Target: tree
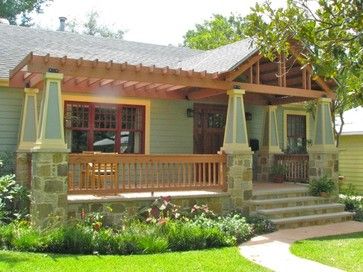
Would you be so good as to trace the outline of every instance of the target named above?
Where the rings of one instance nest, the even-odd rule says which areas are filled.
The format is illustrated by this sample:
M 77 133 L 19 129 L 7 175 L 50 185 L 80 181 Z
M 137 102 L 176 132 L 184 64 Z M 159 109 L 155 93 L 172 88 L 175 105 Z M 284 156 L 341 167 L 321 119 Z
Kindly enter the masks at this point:
M 304 65 L 308 64 L 312 66 L 315 74 L 327 79 L 333 79 L 337 81 L 336 98 L 333 104 L 333 111 L 342 118 L 342 113 L 347 109 L 363 104 L 363 0 L 288 0 L 286 8 L 272 9 L 269 0 L 263 4 L 256 4 L 252 11 L 245 19 L 245 35 L 252 37 L 262 54 L 272 60 L 279 54 L 291 55 L 291 49 L 297 49 L 300 56 L 300 60 Z M 336 132 L 338 139 L 342 129 L 342 125 Z M 311 9 L 313 5 L 317 9 Z
M 94 36 L 108 37 L 111 38 L 122 39 L 125 32 L 122 30 L 113 31 L 107 26 L 103 25 L 99 25 L 97 21 L 99 17 L 99 15 L 97 11 L 91 11 L 87 16 L 87 20 L 82 24 L 81 24 L 75 20 L 71 20 L 67 23 L 67 27 L 69 31 L 74 32 L 81 33 Z
M 21 21 L 20 25 L 25 26 L 31 26 L 31 18 L 29 14 L 34 11 L 38 13 L 42 12 L 42 8 L 48 2 L 53 0 L 10 0 L 12 1 L 6 0 L 0 0 L 0 18 L 4 18 L 8 20 L 10 24 L 15 25 L 17 24 L 17 20 L 20 15 Z
M 204 21 L 203 24 L 196 24 L 195 29 L 187 31 L 184 37 L 184 46 L 190 47 L 190 48 L 206 50 L 212 49 L 231 43 L 238 41 L 245 37 L 243 34 L 244 26 L 244 21 L 242 17 L 231 14 L 228 18 L 221 15 L 215 15 L 209 20 Z

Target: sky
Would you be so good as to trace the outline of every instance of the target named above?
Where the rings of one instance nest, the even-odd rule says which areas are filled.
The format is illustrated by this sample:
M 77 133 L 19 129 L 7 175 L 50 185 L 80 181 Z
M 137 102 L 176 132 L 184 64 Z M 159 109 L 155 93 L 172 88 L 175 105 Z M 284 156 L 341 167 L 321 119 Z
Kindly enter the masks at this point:
M 47 8 L 45 6 L 43 14 L 37 14 L 33 16 L 34 22 L 37 25 L 44 28 L 57 30 L 59 23 L 58 17 L 62 16 L 82 22 L 92 10 L 96 10 L 99 14 L 99 23 L 106 25 L 113 29 L 127 30 L 123 38 L 126 40 L 166 45 L 178 45 L 182 43 L 184 34 L 190 29 L 194 28 L 195 24 L 200 23 L 208 19 L 214 14 L 221 14 L 227 16 L 232 13 L 236 14 L 245 15 L 249 13 L 251 7 L 255 6 L 256 0 L 151 0 L 74 0 L 53 0 Z M 280 7 L 284 5 L 287 0 L 272 0 L 273 7 Z

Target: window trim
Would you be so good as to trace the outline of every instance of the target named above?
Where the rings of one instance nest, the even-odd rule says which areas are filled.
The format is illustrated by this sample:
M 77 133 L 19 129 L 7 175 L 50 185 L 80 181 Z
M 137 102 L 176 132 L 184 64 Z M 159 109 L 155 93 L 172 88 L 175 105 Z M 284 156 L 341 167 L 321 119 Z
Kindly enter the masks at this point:
M 290 115 L 298 115 L 305 116 L 306 120 L 306 139 L 307 141 L 311 140 L 310 129 L 310 115 L 309 113 L 302 110 L 285 110 L 284 108 L 283 113 L 283 118 L 284 122 L 283 133 L 284 134 L 283 139 L 283 146 L 285 150 L 287 147 L 287 116 Z
M 141 139 L 141 143 L 140 152 L 134 154 L 145 154 L 146 138 L 146 105 L 132 104 L 123 104 L 99 102 L 89 102 L 68 100 L 64 100 L 64 115 L 67 111 L 67 105 L 72 104 L 78 104 L 89 105 L 88 124 L 88 128 L 67 127 L 65 126 L 66 122 L 64 122 L 64 129 L 67 130 L 87 131 L 89 134 L 87 138 L 87 148 L 89 152 L 93 150 L 94 131 L 115 131 L 115 137 L 123 131 L 141 132 L 142 136 Z M 116 106 L 116 129 L 103 129 L 95 128 L 94 120 L 95 116 L 95 111 L 96 105 L 101 106 Z M 133 130 L 122 129 L 122 112 L 123 108 L 129 108 L 127 107 L 136 108 L 140 108 L 142 111 L 142 118 L 141 129 L 131 129 Z M 121 139 L 115 142 L 115 150 L 120 150 L 121 143 Z M 123 154 L 118 151 L 117 153 Z

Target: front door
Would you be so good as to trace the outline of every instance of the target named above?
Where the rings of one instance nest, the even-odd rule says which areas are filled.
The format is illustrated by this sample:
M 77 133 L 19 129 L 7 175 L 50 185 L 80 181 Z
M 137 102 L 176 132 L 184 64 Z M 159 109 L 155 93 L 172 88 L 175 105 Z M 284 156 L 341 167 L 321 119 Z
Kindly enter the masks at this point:
M 227 106 L 223 105 L 201 104 L 194 104 L 194 154 L 215 154 L 219 151 L 223 144 L 224 131 L 226 119 L 227 110 Z

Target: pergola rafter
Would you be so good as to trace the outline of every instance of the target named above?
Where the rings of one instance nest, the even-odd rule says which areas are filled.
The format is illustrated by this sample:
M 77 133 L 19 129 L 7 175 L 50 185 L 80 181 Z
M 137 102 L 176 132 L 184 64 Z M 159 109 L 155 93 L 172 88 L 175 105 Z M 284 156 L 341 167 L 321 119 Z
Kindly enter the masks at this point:
M 46 72 L 58 72 L 63 74 L 62 91 L 69 92 L 112 92 L 118 94 L 134 96 L 157 97 L 176 99 L 185 99 L 198 100 L 225 94 L 228 89 L 244 89 L 252 97 L 256 97 L 256 100 L 262 101 L 261 95 L 275 95 L 297 97 L 301 100 L 328 96 L 326 91 L 307 89 L 312 84 L 307 81 L 310 77 L 308 68 L 300 71 L 294 67 L 287 73 L 290 77 L 280 80 L 278 86 L 265 84 L 276 79 L 276 73 L 264 73 L 265 66 L 272 67 L 270 63 L 265 62 L 261 56 L 255 53 L 247 62 L 242 64 L 229 74 L 209 73 L 205 71 L 184 70 L 180 68 L 175 69 L 167 67 L 146 66 L 140 63 L 135 65 L 126 62 L 118 63 L 111 60 L 106 62 L 98 60 L 73 59 L 66 56 L 60 57 L 54 57 L 50 55 L 41 56 L 31 53 L 10 72 L 10 85 L 14 87 L 32 87 L 39 86 Z M 230 78 L 240 72 L 247 74 L 248 82 L 231 81 Z M 305 79 L 300 89 L 299 82 L 301 77 Z M 282 62 L 279 69 L 285 69 Z M 276 103 L 280 101 L 290 101 L 277 99 Z M 265 103 L 269 103 L 267 98 Z

